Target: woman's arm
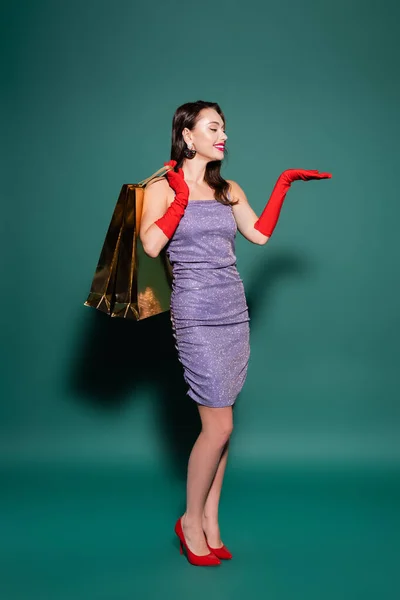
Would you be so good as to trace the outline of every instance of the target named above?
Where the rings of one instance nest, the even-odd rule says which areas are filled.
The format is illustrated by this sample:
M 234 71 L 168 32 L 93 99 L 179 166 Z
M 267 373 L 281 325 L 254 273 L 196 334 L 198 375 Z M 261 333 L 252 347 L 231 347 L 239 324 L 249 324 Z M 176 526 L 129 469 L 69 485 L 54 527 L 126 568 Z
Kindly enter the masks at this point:
M 325 172 L 321 173 L 317 170 L 293 169 L 287 169 L 279 176 L 269 199 L 259 219 L 251 208 L 243 191 L 237 183 L 233 181 L 229 181 L 232 191 L 232 197 L 239 200 L 239 204 L 232 207 L 239 231 L 250 241 L 259 244 L 265 244 L 271 236 L 278 221 L 283 203 L 287 193 L 290 188 L 292 183 L 297 180 L 305 180 L 331 178 L 332 174 Z
M 246 239 L 255 244 L 262 245 L 266 244 L 270 237 L 263 234 L 254 228 L 254 225 L 258 219 L 258 217 L 250 205 L 245 193 L 238 183 L 232 180 L 227 180 L 230 185 L 230 191 L 231 199 L 235 201 L 240 201 L 236 205 L 232 207 L 233 212 L 237 225 L 239 231 Z
M 145 188 L 144 193 L 143 208 L 139 236 L 146 254 L 155 259 L 169 240 L 168 236 L 154 223 L 165 214 L 168 207 L 168 197 L 169 185 L 164 176 L 149 183 Z
M 141 225 L 139 234 L 146 254 L 154 258 L 158 256 L 161 250 L 172 237 L 179 224 L 185 212 L 189 196 L 189 189 L 185 181 L 182 167 L 175 171 L 173 170 L 176 165 L 176 160 L 171 160 L 163 164 L 170 167 L 166 174 L 166 179 L 163 188 L 159 182 L 157 186 L 151 184 L 146 187 Z M 174 200 L 169 205 L 167 194 L 168 187 L 172 187 L 175 192 Z

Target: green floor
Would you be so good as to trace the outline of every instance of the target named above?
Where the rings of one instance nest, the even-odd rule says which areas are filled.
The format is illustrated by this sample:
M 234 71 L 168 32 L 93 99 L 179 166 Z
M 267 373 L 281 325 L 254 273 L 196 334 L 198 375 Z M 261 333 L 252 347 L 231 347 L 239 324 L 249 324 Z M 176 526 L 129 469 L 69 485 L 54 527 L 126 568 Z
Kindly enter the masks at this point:
M 344 470 L 268 469 L 249 473 L 228 466 L 221 503 L 221 535 L 235 557 L 216 568 L 193 567 L 180 555 L 173 527 L 177 517 L 183 509 L 184 483 L 158 473 L 140 473 L 126 466 L 95 467 L 91 466 L 1 467 L 0 527 L 0 600 L 75 600 L 187 599 L 228 600 L 257 598 L 323 600 L 387 600 L 400 598 L 400 475 L 395 469 Z

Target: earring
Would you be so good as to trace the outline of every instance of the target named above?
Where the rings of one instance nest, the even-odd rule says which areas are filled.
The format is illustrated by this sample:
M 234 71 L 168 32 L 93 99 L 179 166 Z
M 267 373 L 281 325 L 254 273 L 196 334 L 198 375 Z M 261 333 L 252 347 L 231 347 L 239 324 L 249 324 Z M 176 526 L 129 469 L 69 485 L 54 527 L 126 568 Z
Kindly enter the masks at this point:
M 190 159 L 194 158 L 195 154 L 196 154 L 196 150 L 193 149 L 193 146 L 190 147 L 186 145 L 183 152 L 184 152 L 185 157 Z

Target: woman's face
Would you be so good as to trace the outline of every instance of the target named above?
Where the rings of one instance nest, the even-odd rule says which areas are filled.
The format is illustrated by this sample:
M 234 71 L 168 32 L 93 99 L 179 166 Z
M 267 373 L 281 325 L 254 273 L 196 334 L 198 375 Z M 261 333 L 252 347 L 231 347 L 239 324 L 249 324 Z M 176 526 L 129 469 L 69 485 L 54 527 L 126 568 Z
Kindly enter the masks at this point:
M 186 143 L 191 147 L 196 150 L 197 156 L 206 158 L 212 161 L 224 159 L 224 148 L 225 142 L 228 137 L 225 132 L 225 126 L 223 121 L 218 112 L 211 108 L 206 108 L 201 110 L 198 116 L 198 120 L 193 130 L 185 128 L 182 133 Z

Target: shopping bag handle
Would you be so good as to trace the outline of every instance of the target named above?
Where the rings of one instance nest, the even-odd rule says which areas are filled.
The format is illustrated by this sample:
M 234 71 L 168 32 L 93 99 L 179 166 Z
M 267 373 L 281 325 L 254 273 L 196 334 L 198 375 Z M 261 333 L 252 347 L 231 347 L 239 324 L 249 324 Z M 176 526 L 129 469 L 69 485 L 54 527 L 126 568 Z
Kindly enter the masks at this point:
M 172 169 L 174 167 L 168 166 L 163 166 L 162 168 L 157 171 L 147 178 L 138 183 L 137 186 L 142 187 L 146 186 L 153 178 L 160 176 L 162 176 L 161 173 L 165 174 L 168 170 Z M 165 172 L 165 173 L 162 172 L 166 171 Z

